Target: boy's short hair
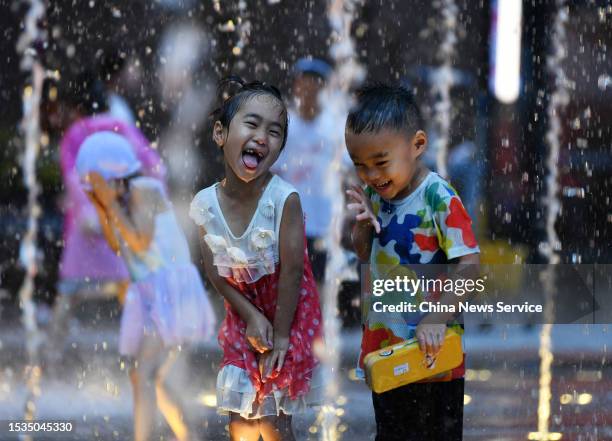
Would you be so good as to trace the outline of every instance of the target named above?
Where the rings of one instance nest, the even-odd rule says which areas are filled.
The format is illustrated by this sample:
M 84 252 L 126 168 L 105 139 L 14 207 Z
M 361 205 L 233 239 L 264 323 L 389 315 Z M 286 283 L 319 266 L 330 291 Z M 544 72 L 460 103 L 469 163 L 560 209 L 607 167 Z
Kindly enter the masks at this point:
M 347 118 L 346 128 L 357 135 L 366 132 L 378 132 L 384 129 L 389 129 L 399 131 L 405 131 L 411 136 L 418 130 L 423 129 L 423 122 L 420 111 L 411 92 L 403 86 L 392 86 L 379 83 L 366 86 L 358 90 L 356 95 L 357 99 Z

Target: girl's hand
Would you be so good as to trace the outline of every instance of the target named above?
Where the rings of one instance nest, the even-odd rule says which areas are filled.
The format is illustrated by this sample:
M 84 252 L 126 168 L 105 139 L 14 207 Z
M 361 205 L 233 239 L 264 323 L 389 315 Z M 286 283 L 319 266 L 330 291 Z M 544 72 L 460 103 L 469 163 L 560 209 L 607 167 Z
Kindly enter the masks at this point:
M 86 179 L 92 186 L 92 191 L 97 201 L 105 208 L 109 207 L 117 198 L 117 192 L 112 188 L 108 184 L 100 174 L 96 172 L 91 172 L 86 175 Z
M 247 321 L 246 334 L 246 338 L 251 347 L 257 352 L 262 353 L 266 352 L 272 349 L 273 327 L 265 316 L 258 312 L 257 313 L 253 313 Z
M 355 219 L 359 222 L 365 222 L 370 224 L 375 230 L 377 234 L 380 233 L 381 229 L 380 225 L 373 211 L 370 200 L 364 192 L 362 188 L 358 186 L 352 186 L 349 190 L 345 191 L 352 201 L 352 202 L 347 205 L 347 209 L 356 211 Z
M 446 324 L 431 323 L 427 323 L 422 320 L 416 328 L 416 337 L 418 340 L 420 350 L 428 356 L 436 358 L 444 342 L 447 327 Z
M 262 375 L 262 379 L 266 379 L 276 370 L 280 371 L 282 369 L 289 346 L 289 337 L 285 337 L 275 336 L 274 339 L 273 350 L 263 355 L 260 359 L 260 371 Z

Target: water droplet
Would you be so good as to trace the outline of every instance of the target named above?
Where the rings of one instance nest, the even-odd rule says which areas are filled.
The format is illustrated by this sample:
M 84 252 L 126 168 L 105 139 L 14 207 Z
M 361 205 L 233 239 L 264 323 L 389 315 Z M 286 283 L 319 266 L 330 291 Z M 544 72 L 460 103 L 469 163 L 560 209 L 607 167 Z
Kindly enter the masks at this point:
M 231 32 L 235 31 L 236 28 L 234 23 L 231 19 L 226 22 L 227 23 L 221 24 L 219 26 L 219 30 L 222 32 Z
M 604 74 L 599 76 L 598 81 L 598 86 L 600 90 L 606 90 L 612 83 L 612 79 L 608 74 Z
M 72 58 L 75 54 L 76 50 L 75 46 L 72 44 L 70 44 L 66 49 L 66 54 L 68 58 Z
M 562 193 L 564 197 L 574 197 L 582 199 L 585 197 L 586 192 L 584 188 L 582 187 L 563 187 Z

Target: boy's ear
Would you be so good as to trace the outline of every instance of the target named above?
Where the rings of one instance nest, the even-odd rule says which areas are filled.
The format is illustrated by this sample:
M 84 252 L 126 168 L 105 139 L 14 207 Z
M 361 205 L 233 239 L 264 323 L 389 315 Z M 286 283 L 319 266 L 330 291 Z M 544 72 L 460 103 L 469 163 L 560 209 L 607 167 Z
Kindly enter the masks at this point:
M 221 148 L 224 146 L 226 138 L 227 132 L 226 134 L 226 130 L 223 126 L 220 121 L 216 121 L 213 127 L 213 141 Z
M 421 130 L 417 130 L 413 138 L 413 144 L 416 148 L 417 152 L 419 155 L 423 153 L 426 149 L 427 145 L 427 136 L 425 132 Z

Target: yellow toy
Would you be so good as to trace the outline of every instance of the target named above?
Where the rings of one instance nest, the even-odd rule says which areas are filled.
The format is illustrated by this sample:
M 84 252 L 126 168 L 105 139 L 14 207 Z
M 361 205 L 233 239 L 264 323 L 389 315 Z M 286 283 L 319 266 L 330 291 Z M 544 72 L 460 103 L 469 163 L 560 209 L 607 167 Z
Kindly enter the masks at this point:
M 444 343 L 436 357 L 430 357 L 420 351 L 417 339 L 411 339 L 379 350 L 368 354 L 364 359 L 364 363 L 366 374 L 366 382 L 374 392 L 380 393 L 448 371 L 460 365 L 463 360 L 463 353 L 461 341 L 461 336 L 449 328 L 446 333 Z

